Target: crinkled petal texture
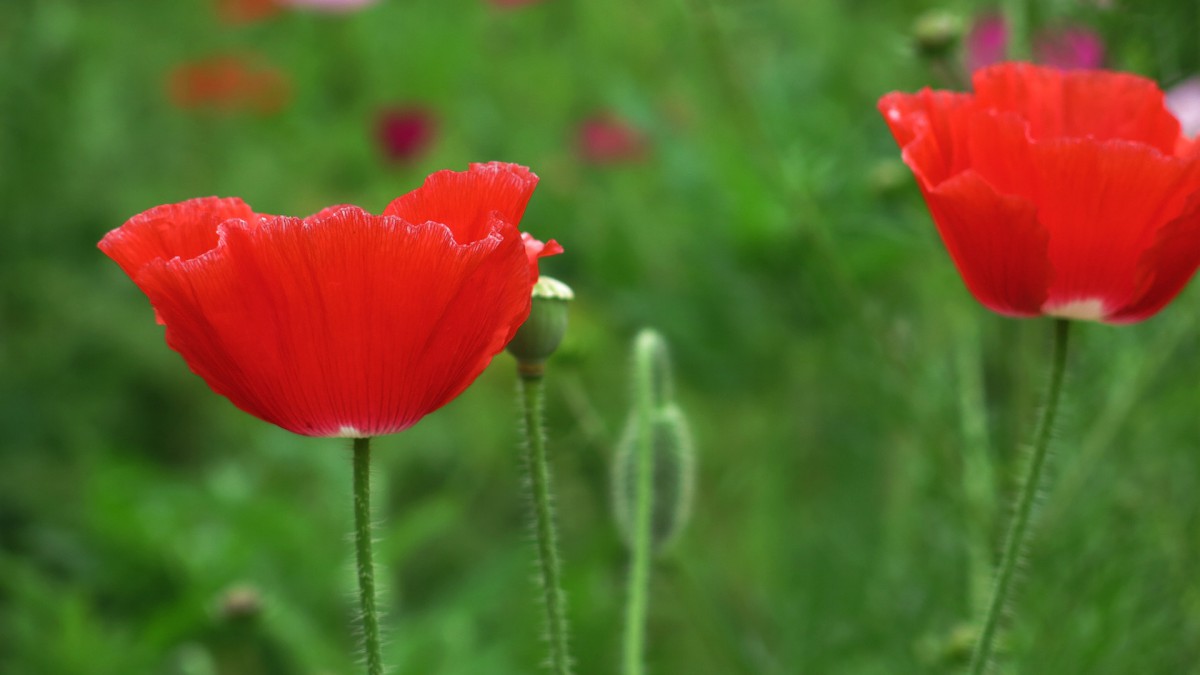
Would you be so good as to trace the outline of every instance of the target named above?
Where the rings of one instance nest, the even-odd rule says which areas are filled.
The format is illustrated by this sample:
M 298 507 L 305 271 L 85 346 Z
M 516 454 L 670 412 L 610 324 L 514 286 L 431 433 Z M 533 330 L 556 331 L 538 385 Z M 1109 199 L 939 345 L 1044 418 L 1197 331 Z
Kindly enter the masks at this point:
M 1014 316 L 1046 315 L 1118 323 L 1139 321 L 1156 313 L 1182 289 L 1200 264 L 1200 159 L 1164 103 L 1163 94 L 1153 82 L 1132 75 L 1102 71 L 1063 71 L 1012 62 L 976 71 L 973 94 L 932 91 L 887 94 L 878 105 L 913 171 L 944 242 L 969 289 L 982 304 L 999 313 Z
M 330 207 L 307 219 L 257 215 L 237 199 L 199 199 L 146 211 L 107 235 L 100 245 L 148 296 L 166 330 L 166 340 L 213 389 L 245 411 L 296 433 L 313 436 L 369 437 L 401 431 L 460 394 L 505 345 L 528 315 L 537 257 L 562 250 L 552 240 L 532 253 L 517 225 L 537 180 L 526 168 L 495 163 L 473 166 L 469 172 L 436 174 L 417 193 L 423 209 L 377 216 L 353 206 Z

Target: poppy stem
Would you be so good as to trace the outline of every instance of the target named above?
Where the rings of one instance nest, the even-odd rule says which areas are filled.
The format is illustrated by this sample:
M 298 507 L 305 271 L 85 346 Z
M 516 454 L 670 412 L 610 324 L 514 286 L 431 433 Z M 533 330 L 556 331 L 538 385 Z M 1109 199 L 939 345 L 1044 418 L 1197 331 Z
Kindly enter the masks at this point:
M 570 675 L 571 661 L 569 653 L 565 595 L 561 586 L 561 573 L 550 483 L 551 479 L 546 451 L 546 442 L 543 421 L 544 384 L 541 373 L 521 369 L 518 380 L 523 408 L 527 479 L 534 512 L 541 587 L 545 607 L 547 638 L 550 651 L 549 663 L 554 675 Z
M 353 442 L 353 476 L 354 510 L 357 571 L 362 617 L 363 640 L 368 675 L 382 675 L 383 671 L 375 593 L 370 514 L 370 438 L 355 438 Z
M 669 371 L 663 367 L 661 342 L 654 333 L 642 333 L 635 348 L 634 381 L 634 413 L 637 417 L 637 433 L 635 451 L 634 509 L 632 514 L 630 543 L 631 560 L 628 584 L 623 646 L 623 675 L 644 675 L 645 628 L 647 619 L 653 542 L 654 490 L 655 460 L 653 410 L 656 404 L 656 394 L 662 396 L 664 392 L 655 390 L 655 374 L 661 373 L 659 387 L 669 388 Z M 640 348 L 645 343 L 652 348 Z
M 1021 486 L 1015 512 L 1006 537 L 1001 562 L 997 571 L 991 597 L 978 640 L 972 656 L 969 671 L 970 675 L 981 675 L 990 669 L 998 624 L 1007 602 L 1018 561 L 1025 549 L 1031 517 L 1038 494 L 1041 490 L 1049 441 L 1059 403 L 1066 361 L 1070 321 L 1058 318 L 1055 322 L 1055 334 L 1050 378 L 1046 398 L 1029 459 L 1027 471 Z

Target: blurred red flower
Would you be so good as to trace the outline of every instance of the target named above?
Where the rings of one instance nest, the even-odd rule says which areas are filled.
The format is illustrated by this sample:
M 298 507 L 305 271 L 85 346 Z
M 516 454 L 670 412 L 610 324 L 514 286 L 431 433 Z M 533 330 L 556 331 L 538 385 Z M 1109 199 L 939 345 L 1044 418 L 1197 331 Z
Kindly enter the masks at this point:
M 377 116 L 376 134 L 384 155 L 389 160 L 395 162 L 404 162 L 414 160 L 420 156 L 429 148 L 436 134 L 436 121 L 431 111 L 419 106 L 398 106 L 383 109 Z
M 282 4 L 277 0 L 219 0 L 217 6 L 218 15 L 225 21 L 229 23 L 249 23 L 267 18 L 279 12 Z
M 595 164 L 606 164 L 640 160 L 644 158 L 647 152 L 648 143 L 643 133 L 621 118 L 611 113 L 600 113 L 585 119 L 579 126 L 577 134 L 577 144 L 578 152 L 585 161 Z
M 289 6 L 333 13 L 349 13 L 363 9 L 368 6 L 375 4 L 379 0 L 277 0 Z
M 174 104 L 183 109 L 211 109 L 229 112 L 248 110 L 263 114 L 277 112 L 286 105 L 290 97 L 290 86 L 284 74 L 273 68 L 254 64 L 240 56 L 222 55 L 180 65 L 169 73 L 167 85 L 169 97 Z
M 1104 44 L 1100 37 L 1088 28 L 1080 26 L 1065 26 L 1039 31 L 1033 38 L 1034 59 L 1039 63 L 1064 69 L 1094 69 L 1102 66 L 1104 59 Z M 976 18 L 967 34 L 965 54 L 966 66 L 969 72 L 1000 62 L 1005 58 L 1009 40 L 1008 27 L 1002 15 L 994 13 L 985 13 Z
M 510 163 L 473 164 L 467 172 L 440 171 L 428 177 L 421 188 L 395 199 L 379 217 L 354 206 L 333 206 L 307 218 L 260 215 L 239 199 L 204 198 L 152 208 L 105 235 L 99 246 L 147 295 L 165 329 L 167 343 L 217 392 L 246 412 L 295 433 L 312 436 L 368 437 L 402 431 L 460 394 L 508 342 L 529 313 L 539 258 L 563 250 L 554 240 L 543 244 L 517 228 L 538 178 L 527 168 Z
M 1000 64 L 975 73 L 973 94 L 923 90 L 915 94 L 889 93 L 878 105 L 915 176 L 943 240 L 968 288 L 981 303 L 1000 314 L 1015 316 L 1045 315 L 1117 323 L 1140 321 L 1158 312 L 1181 290 L 1200 264 L 1200 158 L 1163 102 L 1163 94 L 1152 81 L 1128 74 L 1103 71 L 1063 71 L 1024 64 Z

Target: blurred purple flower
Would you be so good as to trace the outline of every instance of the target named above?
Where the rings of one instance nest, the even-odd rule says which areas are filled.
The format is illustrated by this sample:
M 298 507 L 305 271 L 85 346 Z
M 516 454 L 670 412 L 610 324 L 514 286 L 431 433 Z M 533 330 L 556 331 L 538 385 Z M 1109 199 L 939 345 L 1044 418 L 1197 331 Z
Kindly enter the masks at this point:
M 641 160 L 647 153 L 647 140 L 643 133 L 615 114 L 607 112 L 602 112 L 587 118 L 581 122 L 577 134 L 577 146 L 579 153 L 584 160 L 593 164 L 607 164 Z
M 1166 106 L 1176 117 L 1180 123 L 1184 134 L 1190 138 L 1196 137 L 1200 132 L 1200 76 L 1193 76 L 1177 84 L 1166 92 Z
M 1033 48 L 1036 62 L 1064 69 L 1096 69 L 1102 66 L 1104 59 L 1104 46 L 1099 36 L 1090 30 L 1082 27 L 1065 27 L 1059 30 L 1049 30 L 1040 32 L 1035 38 Z
M 321 11 L 339 13 L 348 13 L 362 9 L 377 2 L 377 0 L 277 0 L 282 4 L 297 8 L 306 8 Z
M 1077 26 L 1065 26 L 1060 28 L 1039 31 L 1033 38 L 1034 61 L 1062 69 L 1097 69 L 1104 64 L 1104 45 L 1099 36 L 1088 28 Z M 1005 60 L 1008 43 L 1008 27 L 1003 17 L 995 13 L 988 13 L 979 16 L 972 25 L 966 40 L 966 65 L 969 72 Z
M 987 13 L 979 16 L 973 23 L 968 33 L 966 43 L 966 65 L 969 73 L 978 69 L 1004 60 L 1008 39 L 1006 23 L 1001 15 L 993 13 Z
M 406 162 L 413 161 L 424 153 L 432 143 L 436 133 L 436 120 L 431 112 L 421 106 L 410 105 L 385 108 L 377 115 L 376 134 L 384 155 L 390 162 Z

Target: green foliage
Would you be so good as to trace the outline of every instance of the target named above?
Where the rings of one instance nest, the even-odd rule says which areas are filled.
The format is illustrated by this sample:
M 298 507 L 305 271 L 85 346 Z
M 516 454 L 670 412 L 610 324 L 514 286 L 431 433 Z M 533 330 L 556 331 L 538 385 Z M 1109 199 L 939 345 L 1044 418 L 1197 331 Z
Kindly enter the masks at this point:
M 998 542 L 1019 443 L 1029 438 L 1049 347 L 1049 322 L 1015 322 L 987 314 L 965 292 L 909 179 L 884 181 L 897 152 L 874 106 L 881 93 L 938 83 L 910 46 L 912 20 L 935 3 L 758 0 L 550 1 L 504 12 L 477 0 L 389 0 L 347 17 L 288 12 L 252 25 L 223 26 L 206 0 L 146 3 L 21 0 L 0 3 L 0 673 L 18 675 L 355 673 L 349 446 L 297 437 L 247 417 L 208 390 L 165 345 L 144 298 L 94 245 L 105 232 L 150 206 L 208 194 L 241 196 L 260 211 L 303 214 L 340 202 L 377 210 L 435 170 L 493 158 L 526 163 L 543 177 L 523 227 L 566 248 L 542 268 L 575 288 L 570 330 L 547 383 L 548 422 L 575 657 L 580 675 L 616 673 L 626 557 L 609 515 L 608 474 L 629 398 L 622 365 L 628 339 L 640 325 L 655 325 L 672 344 L 679 396 L 702 458 L 689 528 L 653 576 L 647 647 L 648 673 L 697 675 L 955 672 L 981 571 Z M 1021 612 L 1007 648 L 1014 673 L 1193 673 L 1200 639 L 1199 537 L 1200 340 L 1194 287 L 1157 318 L 1128 328 L 1080 326 L 1067 380 L 1054 477 L 1016 596 Z M 379 584 L 388 662 L 396 674 L 529 674 L 542 656 L 519 487 L 512 360 L 503 355 L 467 393 L 408 432 L 376 441 Z M 1200 69 L 1195 2 L 1121 2 L 1109 12 L 1062 0 L 1038 5 L 1030 21 L 1085 20 L 1104 31 L 1112 65 L 1174 82 Z M 269 116 L 176 110 L 163 90 L 173 64 L 217 53 L 254 53 L 292 79 L 291 105 Z M 394 101 L 424 101 L 440 116 L 440 134 L 430 153 L 408 165 L 386 166 L 370 134 L 376 107 Z M 649 135 L 647 159 L 604 167 L 582 163 L 573 148 L 576 121 L 599 108 L 616 111 Z M 262 605 L 252 617 L 228 614 L 229 592 L 250 586 Z M 968 470 L 965 447 L 979 448 L 991 474 Z

